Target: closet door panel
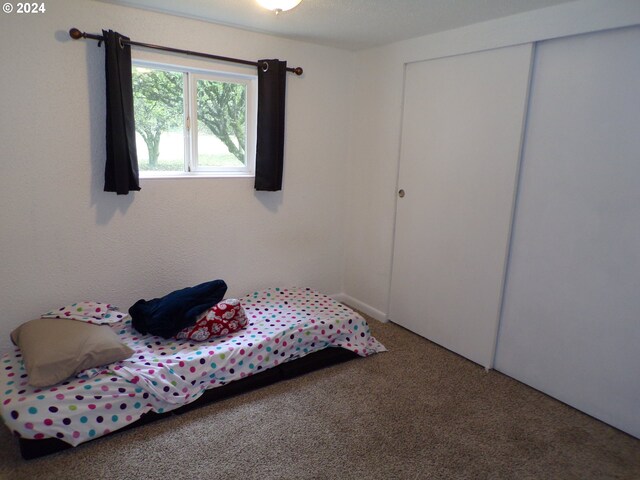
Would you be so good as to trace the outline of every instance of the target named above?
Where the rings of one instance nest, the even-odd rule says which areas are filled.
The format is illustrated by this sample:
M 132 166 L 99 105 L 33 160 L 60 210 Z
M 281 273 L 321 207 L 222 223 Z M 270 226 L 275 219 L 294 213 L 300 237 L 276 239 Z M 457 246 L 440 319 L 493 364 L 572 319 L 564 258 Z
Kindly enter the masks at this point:
M 640 53 L 640 26 L 540 42 L 537 48 L 531 91 L 531 100 L 502 319 L 496 358 L 497 369 L 640 438 Z
M 405 192 L 397 201 L 390 311 L 391 320 L 429 339 L 486 367 L 492 366 L 518 166 L 531 63 L 532 45 L 524 45 L 410 64 L 406 68 L 401 150 L 398 188 Z

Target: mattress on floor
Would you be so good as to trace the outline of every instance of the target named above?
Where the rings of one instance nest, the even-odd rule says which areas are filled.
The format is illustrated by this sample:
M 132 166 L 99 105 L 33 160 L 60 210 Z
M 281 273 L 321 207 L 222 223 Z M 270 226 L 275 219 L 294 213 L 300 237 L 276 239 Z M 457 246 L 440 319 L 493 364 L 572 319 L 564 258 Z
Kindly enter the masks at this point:
M 88 370 L 48 389 L 29 386 L 18 347 L 0 358 L 0 413 L 4 422 L 16 436 L 27 439 L 58 438 L 74 446 L 125 427 L 137 421 L 147 412 L 165 413 L 195 401 L 205 390 L 215 388 L 329 347 L 342 347 L 363 357 L 386 350 L 371 334 L 365 320 L 353 310 L 314 290 L 303 288 L 271 288 L 249 294 L 240 299 L 249 320 L 247 328 L 225 337 L 199 343 L 140 334 L 132 328 L 130 320 L 111 326 L 123 342 L 136 351 L 129 359 L 111 364 L 101 369 Z

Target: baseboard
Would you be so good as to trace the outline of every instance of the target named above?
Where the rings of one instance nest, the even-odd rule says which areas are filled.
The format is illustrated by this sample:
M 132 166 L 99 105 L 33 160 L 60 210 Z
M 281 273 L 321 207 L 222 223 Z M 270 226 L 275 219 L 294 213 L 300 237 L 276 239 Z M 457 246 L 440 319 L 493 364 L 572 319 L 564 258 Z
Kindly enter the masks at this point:
M 369 316 L 378 321 L 385 323 L 388 321 L 386 313 L 374 308 L 369 305 L 354 298 L 348 295 L 343 293 L 335 294 L 330 296 L 340 302 Z

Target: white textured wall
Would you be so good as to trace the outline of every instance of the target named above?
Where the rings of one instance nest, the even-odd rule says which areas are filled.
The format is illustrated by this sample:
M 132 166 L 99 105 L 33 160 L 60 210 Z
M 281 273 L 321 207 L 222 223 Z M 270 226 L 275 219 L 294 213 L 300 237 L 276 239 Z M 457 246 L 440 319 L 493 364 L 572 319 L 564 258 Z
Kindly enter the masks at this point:
M 136 299 L 163 295 L 174 289 L 217 278 L 226 279 L 230 295 L 240 295 L 257 288 L 273 285 L 306 285 L 331 294 L 340 292 L 343 273 L 345 180 L 342 171 L 347 160 L 352 53 L 104 3 L 75 0 L 46 1 L 47 13 L 35 15 L 0 14 L 0 283 L 0 351 L 8 347 L 10 330 L 53 307 L 80 300 L 110 301 L 127 309 Z M 288 76 L 284 187 L 281 193 L 254 193 L 252 179 L 208 179 L 142 180 L 142 191 L 124 197 L 102 192 L 104 153 L 104 51 L 92 40 L 71 41 L 66 31 L 73 26 L 94 34 L 108 27 L 141 41 L 249 59 L 280 58 L 305 69 L 304 77 Z
M 352 152 L 350 168 L 344 293 L 364 310 L 381 319 L 385 319 L 388 311 L 396 195 L 396 187 L 400 142 L 404 64 L 407 63 L 594 31 L 640 23 L 640 2 L 636 0 L 582 0 L 543 9 L 364 51 L 357 54 L 356 95 L 354 99 Z

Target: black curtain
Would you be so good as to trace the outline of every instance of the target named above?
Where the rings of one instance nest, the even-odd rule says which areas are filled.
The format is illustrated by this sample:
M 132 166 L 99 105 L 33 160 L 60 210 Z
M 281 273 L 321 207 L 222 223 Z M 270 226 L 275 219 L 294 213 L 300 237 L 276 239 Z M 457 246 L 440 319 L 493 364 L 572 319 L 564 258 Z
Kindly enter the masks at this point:
M 282 189 L 285 117 L 286 71 L 287 62 L 276 60 L 258 60 L 258 108 L 257 131 L 255 190 L 266 191 L 277 191 Z
M 105 57 L 107 114 L 106 125 L 106 159 L 104 191 L 117 193 L 118 195 L 140 190 L 138 164 L 136 148 L 131 65 L 131 47 L 127 44 L 123 44 L 121 40 L 130 40 L 116 32 L 103 30 L 105 45 Z

